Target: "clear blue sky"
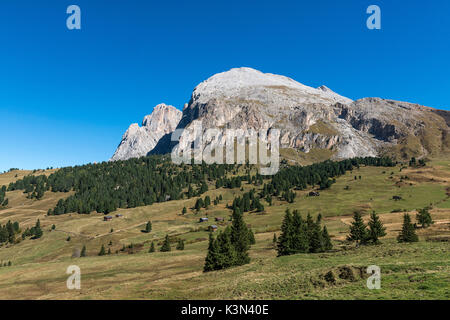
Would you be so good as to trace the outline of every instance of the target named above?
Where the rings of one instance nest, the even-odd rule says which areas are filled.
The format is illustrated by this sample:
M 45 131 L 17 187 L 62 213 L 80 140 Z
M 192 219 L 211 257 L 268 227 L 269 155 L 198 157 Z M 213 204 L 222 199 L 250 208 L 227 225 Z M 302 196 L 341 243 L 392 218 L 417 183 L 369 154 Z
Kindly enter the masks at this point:
M 213 74 L 235 67 L 248 66 L 262 71 L 286 75 L 304 84 L 316 87 L 324 84 L 341 94 L 354 99 L 372 96 L 408 101 L 443 109 L 450 108 L 450 0 L 411 1 L 375 0 L 268 1 L 220 0 L 197 1 L 41 0 L 2 0 L 0 6 L 0 133 L 0 171 L 13 167 L 34 168 L 56 167 L 107 160 L 113 153 L 129 123 L 138 122 L 157 104 L 163 102 L 182 108 L 196 85 Z M 66 8 L 72 4 L 80 5 L 82 13 L 82 31 L 69 31 L 66 27 Z M 373 3 L 379 5 L 382 12 L 382 30 L 366 29 L 366 8 Z

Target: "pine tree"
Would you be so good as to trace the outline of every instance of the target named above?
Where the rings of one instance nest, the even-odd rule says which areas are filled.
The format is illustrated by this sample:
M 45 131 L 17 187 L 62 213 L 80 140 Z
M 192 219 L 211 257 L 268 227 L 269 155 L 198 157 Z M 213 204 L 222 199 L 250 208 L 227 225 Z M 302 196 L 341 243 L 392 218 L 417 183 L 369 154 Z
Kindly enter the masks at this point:
M 32 238 L 36 239 L 41 238 L 43 234 L 43 232 L 40 226 L 40 220 L 38 219 L 35 225 L 34 230 L 34 237 Z
M 249 232 L 247 227 L 243 219 L 243 215 L 241 213 L 239 209 L 236 209 L 232 216 L 232 222 L 230 238 L 231 242 L 236 252 L 236 265 L 241 265 L 246 264 L 250 262 L 250 257 L 249 259 L 248 251 L 250 246 L 249 239 Z
M 210 196 L 206 196 L 204 202 L 204 207 L 207 208 L 209 207 L 211 203 Z
M 167 252 L 171 251 L 171 247 L 169 237 L 167 234 L 165 237 L 165 239 L 161 248 L 160 249 L 161 252 Z
M 83 245 L 80 255 L 80 257 L 86 257 L 86 247 L 87 246 Z
M 292 231 L 292 216 L 289 209 L 286 209 L 285 215 L 282 223 L 281 230 L 281 234 L 278 239 L 277 249 L 278 253 L 278 257 L 279 256 L 289 255 L 292 254 L 292 240 L 293 242 L 292 236 L 293 232 Z
M 332 250 L 333 246 L 331 242 L 331 240 L 327 230 L 326 226 L 324 226 L 322 232 L 322 238 L 323 244 L 322 246 L 325 251 L 329 251 Z
M 250 245 L 254 245 L 256 242 L 254 234 L 251 228 L 248 228 L 249 232 L 248 236 L 249 238 L 249 243 Z
M 212 232 L 210 232 L 209 235 L 209 242 L 208 251 L 207 255 L 205 259 L 205 263 L 203 271 L 206 272 L 216 270 L 218 257 L 218 252 L 217 243 L 213 236 Z
M 367 240 L 367 233 L 366 226 L 363 221 L 361 213 L 357 211 L 354 212 L 353 221 L 350 227 L 350 233 L 347 237 L 347 240 L 352 241 L 356 241 L 357 244 L 364 244 Z
M 435 222 L 432 219 L 431 215 L 428 208 L 427 207 L 419 210 L 416 216 L 416 219 L 418 222 L 422 227 L 422 228 L 426 228 Z
M 238 252 L 232 241 L 232 229 L 228 226 L 224 231 L 219 234 L 216 240 L 218 252 L 217 256 L 217 260 L 215 270 L 225 269 L 234 266 L 238 266 L 249 262 L 249 258 L 245 256 L 245 252 Z M 245 239 L 247 239 L 247 234 L 245 234 Z M 248 258 L 248 261 L 245 259 Z
M 276 244 L 278 240 L 277 237 L 276 233 L 274 233 L 273 238 L 273 244 Z
M 106 253 L 104 245 L 102 244 L 101 248 L 98 254 L 98 256 L 104 256 Z
M 183 207 L 182 212 L 183 216 L 184 215 L 188 212 L 187 211 L 186 207 Z
M 197 212 L 201 210 L 202 207 L 204 207 L 204 203 L 202 199 L 201 198 L 197 199 L 197 200 L 195 204 L 195 208 Z
M 152 224 L 149 220 L 146 225 L 145 230 L 146 233 L 150 233 L 152 229 Z
M 176 250 L 184 250 L 184 240 L 179 240 L 176 247 Z
M 320 223 L 316 221 L 316 222 L 313 221 L 311 216 L 308 213 L 307 222 L 308 233 L 309 245 L 309 252 L 314 253 L 322 252 L 324 251 L 323 244 L 322 233 L 320 225 Z
M 370 241 L 374 244 L 378 244 L 380 243 L 379 238 L 380 238 L 386 235 L 386 231 L 385 233 L 386 228 L 384 227 L 377 214 L 373 211 L 370 216 L 370 221 L 368 222 L 368 226 L 369 228 L 367 237 L 368 241 Z
M 307 226 L 305 222 L 302 218 L 298 210 L 294 210 L 292 218 L 292 226 L 291 230 L 292 234 L 292 247 L 291 249 L 293 254 L 298 253 L 305 253 L 309 251 L 310 245 L 309 241 L 308 236 Z
M 397 241 L 401 243 L 404 242 L 418 242 L 418 237 L 416 233 L 415 232 L 415 228 L 411 221 L 409 214 L 405 214 L 404 217 L 402 229 L 400 233 L 397 238 Z
M 149 253 L 151 253 L 155 252 L 155 248 L 154 241 L 152 241 L 151 244 L 149 251 Z

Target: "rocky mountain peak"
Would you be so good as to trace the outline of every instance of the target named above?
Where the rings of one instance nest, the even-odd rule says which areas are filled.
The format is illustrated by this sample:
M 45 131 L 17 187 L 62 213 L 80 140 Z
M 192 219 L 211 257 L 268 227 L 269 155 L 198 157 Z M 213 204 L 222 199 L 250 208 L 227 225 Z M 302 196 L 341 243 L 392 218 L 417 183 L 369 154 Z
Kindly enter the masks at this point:
M 114 161 L 144 156 L 153 149 L 159 140 L 165 135 L 174 131 L 178 124 L 182 116 L 182 112 L 172 106 L 164 104 L 160 104 L 155 106 L 151 114 L 144 117 L 141 128 L 137 123 L 132 123 L 123 136 L 121 141 L 111 160 Z
M 198 85 L 193 92 L 192 99 L 199 103 L 205 103 L 212 99 L 252 99 L 260 101 L 268 100 L 268 95 L 275 90 L 288 96 L 295 96 L 296 102 L 337 102 L 348 103 L 353 100 L 338 95 L 330 90 L 327 92 L 304 85 L 288 77 L 269 73 L 265 73 L 248 67 L 242 67 L 240 68 L 234 68 L 228 71 L 216 74 Z
M 280 130 L 280 148 L 285 149 L 293 149 L 296 158 L 312 162 L 331 158 L 338 159 L 391 154 L 405 158 L 413 155 L 417 157 L 444 152 L 450 148 L 450 137 L 448 123 L 450 113 L 409 103 L 377 98 L 365 98 L 355 101 L 340 95 L 324 85 L 317 88 L 310 87 L 284 76 L 259 71 L 251 68 L 243 67 L 216 74 L 199 84 L 194 90 L 188 104 L 184 106 L 182 113 L 173 107 L 162 104 L 155 107 L 152 114 L 144 118 L 142 128 L 135 124 L 130 126 L 112 160 L 141 156 L 149 153 L 167 153 L 172 151 L 175 144 L 171 142 L 170 134 L 176 128 L 185 129 L 179 141 L 188 144 L 190 132 L 194 130 L 194 124 L 201 124 L 204 131 L 208 128 L 254 130 Z

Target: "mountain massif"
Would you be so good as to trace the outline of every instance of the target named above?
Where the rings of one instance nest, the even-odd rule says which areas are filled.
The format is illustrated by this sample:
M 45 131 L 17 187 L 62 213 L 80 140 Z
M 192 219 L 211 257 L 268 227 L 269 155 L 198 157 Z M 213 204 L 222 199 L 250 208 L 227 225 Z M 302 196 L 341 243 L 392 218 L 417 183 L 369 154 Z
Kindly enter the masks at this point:
M 169 136 L 176 128 L 185 130 L 181 137 L 180 142 L 192 131 L 195 124 L 201 124 L 204 131 L 208 128 L 255 130 L 270 130 L 275 128 L 280 130 L 280 147 L 295 155 L 321 154 L 321 160 L 328 158 L 339 159 L 363 156 L 391 155 L 399 158 L 420 157 L 447 152 L 450 148 L 449 124 L 450 112 L 426 107 L 416 104 L 378 98 L 365 98 L 354 101 L 338 94 L 325 86 L 315 89 L 283 76 L 265 73 L 249 68 L 237 68 L 215 75 L 200 84 L 195 88 L 189 101 L 182 113 L 173 107 L 164 105 L 156 106 L 153 113 L 145 118 L 141 128 L 135 123 L 127 130 L 112 160 L 118 160 L 141 156 L 150 153 L 169 153 L 174 145 Z

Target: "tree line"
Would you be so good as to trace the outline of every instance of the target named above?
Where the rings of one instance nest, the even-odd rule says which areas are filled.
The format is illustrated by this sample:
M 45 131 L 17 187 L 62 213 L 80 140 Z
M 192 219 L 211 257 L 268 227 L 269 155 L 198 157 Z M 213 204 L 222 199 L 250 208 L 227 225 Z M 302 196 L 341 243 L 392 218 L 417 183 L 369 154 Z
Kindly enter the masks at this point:
M 23 233 L 20 227 L 19 222 L 15 221 L 15 222 L 8 221 L 5 225 L 0 225 L 0 244 L 6 243 L 10 243 L 12 244 L 16 243 L 17 237 L 21 234 L 22 241 L 28 237 L 35 239 L 42 237 L 43 233 L 41 227 L 39 218 L 33 228 L 27 228 Z
M 185 165 L 179 166 L 172 163 L 169 158 L 162 156 L 152 156 L 128 160 L 62 168 L 49 176 L 27 176 L 9 185 L 8 190 L 23 190 L 32 198 L 41 199 L 46 191 L 57 192 L 65 192 L 74 191 L 75 194 L 59 201 L 54 209 L 48 211 L 48 215 L 57 215 L 75 212 L 87 214 L 94 211 L 107 214 L 121 208 L 131 208 L 187 197 L 198 196 L 209 190 L 206 182 L 225 177 L 235 166 L 230 165 L 211 165 L 201 164 L 189 166 Z M 187 188 L 187 192 L 182 191 Z

